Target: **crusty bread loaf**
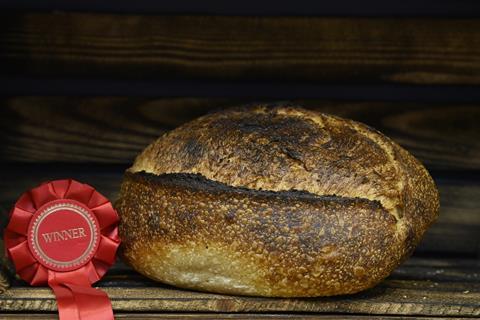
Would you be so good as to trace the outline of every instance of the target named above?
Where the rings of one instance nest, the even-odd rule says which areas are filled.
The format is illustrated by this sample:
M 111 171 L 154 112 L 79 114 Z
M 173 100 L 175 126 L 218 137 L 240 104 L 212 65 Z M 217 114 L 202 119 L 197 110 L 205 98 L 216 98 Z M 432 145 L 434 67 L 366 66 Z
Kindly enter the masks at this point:
M 430 224 L 436 219 L 439 207 L 438 192 L 426 169 L 404 149 L 377 131 L 360 123 L 292 106 L 265 106 L 259 105 L 227 110 L 207 115 L 186 124 L 164 135 L 145 149 L 125 175 L 117 208 L 121 216 L 120 232 L 123 242 L 123 256 L 136 270 L 150 278 L 180 287 L 231 294 L 292 297 L 323 296 L 354 293 L 373 286 L 390 274 L 413 250 Z

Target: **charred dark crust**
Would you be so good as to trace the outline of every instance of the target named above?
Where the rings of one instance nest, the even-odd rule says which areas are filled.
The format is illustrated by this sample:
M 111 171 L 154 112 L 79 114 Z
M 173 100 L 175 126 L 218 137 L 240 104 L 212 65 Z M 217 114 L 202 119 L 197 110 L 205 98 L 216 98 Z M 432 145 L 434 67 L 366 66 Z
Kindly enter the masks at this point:
M 208 179 L 200 174 L 182 173 L 174 173 L 157 175 L 143 171 L 134 173 L 126 171 L 125 178 L 140 182 L 144 181 L 169 187 L 173 186 L 187 189 L 192 191 L 197 190 L 214 194 L 223 193 L 239 194 L 254 197 L 285 199 L 285 200 L 292 199 L 306 201 L 329 201 L 339 203 L 361 203 L 368 204 L 374 210 L 385 210 L 379 201 L 362 198 L 355 198 L 332 195 L 317 195 L 306 191 L 298 190 L 276 191 L 259 190 L 240 187 L 231 186 L 215 181 Z

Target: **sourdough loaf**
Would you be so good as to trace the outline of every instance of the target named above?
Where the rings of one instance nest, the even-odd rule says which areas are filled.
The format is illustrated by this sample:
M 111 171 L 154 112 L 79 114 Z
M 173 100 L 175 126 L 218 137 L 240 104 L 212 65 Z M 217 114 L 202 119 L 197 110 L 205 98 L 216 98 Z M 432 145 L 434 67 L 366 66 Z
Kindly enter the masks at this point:
M 271 106 L 257 105 L 212 113 L 185 124 L 162 136 L 145 149 L 126 172 L 117 206 L 121 218 L 120 233 L 123 243 L 123 258 L 138 271 L 148 277 L 179 287 L 230 294 L 291 297 L 324 296 L 353 293 L 372 287 L 391 273 L 413 250 L 430 224 L 436 219 L 439 207 L 438 192 L 429 174 L 419 161 L 393 141 L 364 124 L 292 106 Z

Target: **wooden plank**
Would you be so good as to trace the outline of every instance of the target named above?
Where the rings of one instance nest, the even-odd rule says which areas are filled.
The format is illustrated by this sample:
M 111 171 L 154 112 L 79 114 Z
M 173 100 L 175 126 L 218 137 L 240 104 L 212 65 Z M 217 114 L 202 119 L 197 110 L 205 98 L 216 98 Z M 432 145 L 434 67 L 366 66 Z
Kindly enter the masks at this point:
M 133 319 L 137 320 L 160 319 L 180 320 L 183 319 L 253 319 L 311 319 L 334 320 L 340 319 L 355 320 L 364 320 L 368 319 L 385 320 L 398 320 L 399 318 L 395 316 L 352 315 L 344 314 L 335 315 L 323 314 L 296 314 L 274 313 L 270 314 L 236 313 L 136 313 L 115 313 L 115 319 Z M 21 313 L 19 314 L 11 313 L 1 315 L 3 320 L 19 320 L 28 319 L 43 320 L 58 319 L 58 315 L 53 313 L 47 314 L 27 314 Z M 414 320 L 418 319 L 423 320 L 472 319 L 469 317 L 439 317 L 409 316 L 408 319 Z
M 214 0 L 204 0 L 200 2 L 195 0 L 160 1 L 138 0 L 134 2 L 130 1 L 106 0 L 99 2 L 87 2 L 80 0 L 58 1 L 14 0 L 2 0 L 0 4 L 0 9 L 22 11 L 69 11 L 134 13 L 150 14 L 154 13 L 169 14 L 185 14 L 232 15 L 245 15 L 249 16 L 268 15 L 340 16 L 396 16 L 409 17 L 413 16 L 442 17 L 478 17 L 480 13 L 480 5 L 475 1 L 466 1 L 444 0 L 440 2 L 433 0 L 424 0 L 420 2 L 413 0 L 405 0 L 401 2 L 387 2 L 379 0 L 363 0 L 361 4 L 354 0 L 340 0 L 328 2 L 318 2 L 306 0 L 298 0 L 294 2 L 284 1 L 264 0 L 260 2 L 249 0 L 225 3 Z
M 480 180 L 477 175 L 468 179 L 465 177 L 460 180 L 456 176 L 442 175 L 434 176 L 440 192 L 441 206 L 439 219 L 428 231 L 424 239 L 417 249 L 418 254 L 445 254 L 470 257 L 480 257 Z M 119 166 L 65 165 L 52 164 L 46 165 L 22 164 L 24 165 L 3 164 L 0 170 L 0 219 L 0 223 L 5 223 L 8 211 L 16 199 L 25 191 L 44 181 L 70 177 L 89 184 L 95 187 L 113 201 L 116 199 L 121 182 L 123 173 L 127 166 Z
M 465 304 L 467 298 L 476 299 L 480 287 L 479 261 L 470 259 L 428 259 L 415 257 L 410 259 L 393 273 L 387 280 L 376 288 L 357 295 L 332 298 L 312 299 L 274 299 L 239 297 L 198 293 L 175 289 L 169 286 L 158 284 L 143 277 L 121 263 L 117 263 L 97 285 L 113 294 L 118 299 L 114 307 L 130 312 L 187 312 L 189 306 L 195 309 L 191 311 L 213 312 L 223 308 L 221 312 L 243 312 L 244 309 L 233 308 L 248 308 L 248 312 L 311 312 L 335 312 L 335 314 L 321 315 L 321 318 L 334 319 L 341 318 L 356 319 L 357 315 L 348 315 L 343 312 L 368 313 L 376 309 L 380 319 L 391 319 L 384 314 L 401 314 L 405 308 L 417 310 L 424 308 L 418 314 L 444 316 L 451 315 L 450 311 L 443 315 L 437 308 L 444 310 L 453 310 L 456 306 Z M 49 290 L 26 287 L 20 281 L 4 295 L 0 295 L 0 311 L 10 312 L 13 307 L 16 311 L 31 312 L 47 311 L 52 313 L 56 308 Z M 462 308 L 456 316 L 474 316 L 475 310 Z M 450 300 L 443 302 L 445 306 L 439 306 L 440 301 L 451 294 L 454 290 L 452 299 L 456 299 L 456 305 L 450 304 Z M 254 314 L 244 315 L 234 314 L 229 317 L 242 317 L 255 318 Z M 206 303 L 204 308 L 196 309 L 200 301 Z M 281 310 L 277 304 L 287 303 L 287 307 Z M 409 305 L 414 299 L 418 300 L 415 307 Z M 284 314 L 285 317 L 306 316 L 300 315 Z M 457 274 L 452 282 L 448 275 Z M 118 297 L 121 291 L 126 292 L 125 296 Z M 170 315 L 161 314 L 156 317 L 170 317 Z M 373 302 L 373 307 L 369 310 L 370 301 Z M 149 295 L 143 299 L 142 292 Z M 151 304 L 151 300 L 161 300 Z M 122 308 L 132 308 L 133 303 L 135 310 Z M 176 307 L 181 302 L 180 310 Z M 261 313 L 258 317 L 267 316 Z M 425 312 L 425 304 L 429 309 Z M 217 299 L 216 304 L 211 300 Z M 316 304 L 328 306 L 320 307 Z M 424 296 L 418 298 L 423 292 Z M 357 319 L 363 319 L 362 315 Z M 360 302 L 364 303 L 359 307 Z M 474 278 L 470 277 L 474 273 Z M 331 307 L 334 311 L 329 311 Z
M 293 299 L 265 298 L 233 296 L 187 291 L 160 285 L 155 287 L 145 288 L 118 288 L 112 287 L 102 288 L 108 293 L 115 311 L 139 312 L 262 312 L 305 312 L 400 315 L 453 316 L 480 316 L 480 283 L 436 283 L 428 281 L 412 281 L 386 280 L 377 287 L 356 295 L 325 298 Z M 51 312 L 56 310 L 56 303 L 53 295 L 49 288 L 15 287 L 10 289 L 0 296 L 0 310 L 5 312 L 20 311 L 42 311 Z
M 261 82 L 249 80 L 236 81 L 208 80 L 197 79 L 193 80 L 185 79 L 176 80 L 146 79 L 101 78 L 94 75 L 86 77 L 38 77 L 31 75 L 13 76 L 0 74 L 0 96 L 97 96 L 142 97 L 198 97 L 235 98 L 249 97 L 250 101 L 261 99 L 272 99 L 281 100 L 302 98 L 307 99 L 351 101 L 368 101 L 433 102 L 476 103 L 480 102 L 480 92 L 476 86 L 444 85 L 440 86 L 408 86 L 400 84 L 382 84 L 378 83 L 352 84 L 333 84 L 321 82 Z
M 0 158 L 4 161 L 39 162 L 84 162 L 131 163 L 136 155 L 148 144 L 166 131 L 215 109 L 246 103 L 247 99 L 169 98 L 158 99 L 144 98 L 99 97 L 95 98 L 63 97 L 19 97 L 0 100 Z M 414 103 L 374 102 L 333 102 L 313 100 L 298 100 L 292 102 L 301 104 L 309 108 L 361 121 L 383 132 L 401 144 L 426 164 L 429 169 L 467 169 L 480 170 L 480 127 L 477 122 L 480 117 L 480 107 L 475 104 Z
M 25 73 L 41 76 L 80 76 L 173 79 L 262 80 L 341 82 L 432 84 L 480 84 L 480 60 L 477 53 L 480 45 L 480 21 L 475 19 L 437 19 L 413 18 L 403 19 L 381 18 L 257 17 L 189 16 L 146 16 L 55 12 L 51 13 L 4 13 L 0 20 L 2 31 L 0 35 L 0 66 L 3 72 L 16 75 Z
M 473 256 L 480 257 L 480 207 L 478 203 L 480 200 L 480 186 L 478 177 L 473 181 L 449 179 L 444 180 L 438 177 L 436 181 L 440 194 L 440 201 L 441 205 L 439 218 L 435 224 L 428 230 L 424 239 L 418 249 L 419 252 L 429 252 L 459 254 L 470 254 Z

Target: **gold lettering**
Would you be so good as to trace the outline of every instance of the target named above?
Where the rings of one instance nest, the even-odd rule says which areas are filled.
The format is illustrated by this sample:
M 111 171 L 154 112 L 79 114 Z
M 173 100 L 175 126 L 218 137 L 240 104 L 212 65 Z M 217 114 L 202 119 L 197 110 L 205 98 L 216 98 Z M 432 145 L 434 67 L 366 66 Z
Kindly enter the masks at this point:
M 52 234 L 50 233 L 46 233 L 42 234 L 42 235 L 46 243 L 50 243 L 52 240 L 52 236 L 51 238 Z
M 79 238 L 78 233 L 78 229 L 72 229 L 71 232 L 73 238 Z
M 54 241 L 58 241 L 63 240 L 61 241 L 65 240 L 65 238 L 62 234 L 60 230 L 59 232 L 55 232 L 53 233 L 54 235 Z
M 80 235 L 80 237 L 86 237 L 85 231 L 84 228 L 78 228 Z
M 73 229 L 68 229 L 62 230 L 46 233 L 41 234 L 44 239 L 46 243 L 51 243 L 52 241 L 56 242 L 85 237 L 87 237 L 84 228 L 71 228 Z
M 62 230 L 61 233 L 64 237 L 66 239 L 72 239 L 72 229 L 68 230 Z

